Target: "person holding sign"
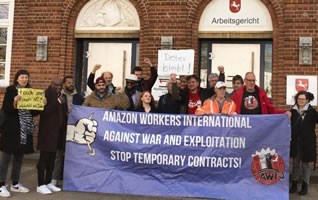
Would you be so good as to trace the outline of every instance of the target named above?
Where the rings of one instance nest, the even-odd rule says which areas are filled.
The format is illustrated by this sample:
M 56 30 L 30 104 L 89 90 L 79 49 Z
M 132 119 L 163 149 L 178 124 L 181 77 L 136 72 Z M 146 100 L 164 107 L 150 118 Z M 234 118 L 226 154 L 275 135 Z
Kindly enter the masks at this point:
M 204 104 L 195 111 L 195 114 L 209 114 L 207 115 L 216 114 L 223 114 L 227 115 L 228 114 L 233 115 L 231 114 L 236 114 L 236 106 L 234 102 L 227 97 L 226 96 L 226 86 L 224 82 L 220 81 L 216 83 L 215 88 L 215 93 L 217 93 L 210 98 L 204 101 Z
M 315 128 L 318 121 L 318 112 L 308 103 L 314 99 L 313 94 L 305 91 L 301 91 L 296 94 L 295 99 L 295 104 L 291 110 L 292 115 L 291 120 L 292 133 L 291 137 L 290 154 L 293 162 L 292 169 L 292 184 L 290 189 L 290 193 L 297 192 L 297 180 L 299 179 L 299 175 L 302 174 L 302 178 L 303 180 L 301 190 L 298 195 L 306 195 L 308 192 L 308 186 L 310 179 L 310 162 L 316 163 L 316 139 Z
M 180 104 L 180 114 L 194 114 L 197 108 L 201 106 L 204 101 L 215 94 L 215 92 L 213 88 L 206 89 L 199 87 L 199 82 L 200 84 L 199 78 L 195 75 L 191 75 L 187 77 L 187 88 L 180 90 L 177 84 L 176 75 L 177 74 L 171 74 L 170 77 L 171 81 L 173 82 L 172 87 L 172 96 L 174 100 L 182 102 Z
M 151 93 L 148 91 L 146 91 L 141 94 L 139 101 L 137 105 L 136 111 L 139 112 L 155 113 L 159 112 L 158 111 L 155 106 L 155 102 L 153 97 Z
M 51 183 L 55 160 L 57 150 L 62 149 L 65 143 L 66 114 L 66 110 L 65 99 L 61 92 L 62 88 L 62 79 L 58 78 L 53 78 L 50 86 L 45 90 L 45 94 L 47 101 L 47 103 L 44 108 L 40 115 L 39 129 L 38 140 L 38 149 L 40 152 L 40 157 L 37 166 L 38 172 L 38 183 L 37 192 L 43 194 L 50 194 L 53 192 L 58 192 L 62 190 Z
M 0 148 L 2 152 L 0 163 L 0 197 L 10 197 L 10 193 L 7 189 L 5 183 L 7 175 L 8 170 L 8 166 L 12 156 L 13 156 L 13 160 L 11 176 L 12 181 L 11 188 L 11 192 L 19 192 L 26 193 L 30 190 L 19 183 L 20 173 L 22 165 L 23 157 L 25 153 L 34 153 L 33 144 L 33 137 L 32 135 L 35 127 L 35 123 L 32 116 L 39 115 L 38 111 L 30 110 L 17 109 L 17 103 L 22 98 L 18 94 L 18 88 L 31 88 L 29 81 L 30 76 L 28 71 L 24 70 L 19 70 L 15 75 L 14 81 L 12 86 L 7 87 L 3 103 L 2 108 L 5 114 L 2 136 L 0 142 Z
M 158 110 L 161 114 L 162 113 L 179 114 L 180 110 L 180 101 L 177 101 L 173 99 L 172 94 L 172 87 L 173 83 L 170 79 L 167 83 L 167 85 L 168 93 L 164 95 L 160 96 L 160 98 L 158 104 Z

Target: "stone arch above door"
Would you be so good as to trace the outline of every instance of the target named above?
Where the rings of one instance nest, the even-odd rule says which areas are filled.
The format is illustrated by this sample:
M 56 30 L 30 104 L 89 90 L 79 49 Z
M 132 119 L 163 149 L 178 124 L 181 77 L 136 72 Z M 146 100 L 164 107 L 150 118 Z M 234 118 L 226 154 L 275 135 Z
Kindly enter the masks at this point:
M 139 38 L 140 24 L 139 16 L 136 9 L 132 3 L 128 0 L 91 0 L 82 8 L 76 20 L 75 33 L 75 38 Z

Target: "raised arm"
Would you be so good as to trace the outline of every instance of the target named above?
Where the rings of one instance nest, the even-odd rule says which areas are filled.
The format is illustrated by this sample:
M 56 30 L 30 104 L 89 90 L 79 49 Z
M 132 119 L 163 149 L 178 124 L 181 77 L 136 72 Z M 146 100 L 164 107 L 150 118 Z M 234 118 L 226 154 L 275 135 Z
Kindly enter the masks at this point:
M 152 88 L 158 76 L 156 68 L 154 67 L 149 58 L 144 58 L 144 62 L 149 65 L 151 74 L 149 79 L 145 80 L 144 80 L 146 85 L 147 85 L 148 90 L 151 91 Z
M 96 71 L 101 68 L 101 65 L 100 64 L 96 64 L 93 69 L 88 78 L 87 83 L 88 87 L 93 91 L 95 90 L 95 86 L 94 82 Z

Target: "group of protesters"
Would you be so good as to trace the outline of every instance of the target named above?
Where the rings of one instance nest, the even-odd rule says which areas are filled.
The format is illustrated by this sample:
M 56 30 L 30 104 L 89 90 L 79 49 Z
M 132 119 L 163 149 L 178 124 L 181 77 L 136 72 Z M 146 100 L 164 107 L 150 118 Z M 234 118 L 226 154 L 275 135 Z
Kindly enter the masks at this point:
M 125 76 L 125 88 L 115 87 L 112 82 L 113 78 L 112 72 L 106 71 L 99 77 L 95 77 L 96 71 L 100 69 L 102 65 L 96 64 L 88 78 L 87 85 L 93 92 L 85 98 L 77 92 L 74 86 L 74 80 L 72 76 L 67 76 L 63 79 L 53 78 L 51 84 L 45 91 L 44 110 L 40 111 L 17 109 L 17 102 L 22 98 L 18 93 L 18 88 L 31 88 L 29 71 L 21 70 L 16 73 L 12 86 L 7 87 L 2 107 L 5 115 L 0 143 L 0 149 L 2 153 L 0 161 L 0 197 L 11 197 L 10 193 L 6 187 L 6 180 L 9 163 L 13 155 L 13 161 L 11 177 L 11 192 L 21 192 L 26 193 L 30 190 L 19 182 L 19 178 L 24 154 L 33 152 L 33 139 L 32 135 L 35 129 L 34 116 L 40 115 L 37 149 L 41 152 L 37 166 L 38 174 L 38 185 L 36 191 L 42 194 L 48 194 L 61 191 L 56 182 L 61 179 L 65 147 L 66 127 L 68 114 L 74 104 L 93 107 L 153 113 L 186 114 L 209 115 L 214 114 L 232 115 L 237 114 L 278 114 L 285 113 L 292 123 L 291 154 L 293 160 L 292 183 L 290 190 L 292 194 L 297 191 L 297 182 L 301 171 L 303 180 L 299 195 L 307 195 L 310 176 L 310 163 L 316 161 L 316 144 L 315 125 L 318 121 L 318 113 L 309 103 L 314 97 L 310 92 L 302 91 L 295 96 L 295 103 L 291 111 L 279 110 L 275 109 L 270 100 L 262 89 L 256 85 L 256 78 L 254 72 L 246 72 L 244 79 L 239 75 L 234 76 L 232 81 L 233 93 L 227 93 L 223 66 L 218 66 L 219 74 L 211 73 L 208 78 L 209 88 L 201 88 L 199 78 L 195 75 L 189 75 L 183 83 L 179 81 L 176 74 L 171 74 L 167 86 L 168 93 L 160 97 L 157 104 L 151 93 L 151 89 L 157 78 L 157 71 L 149 59 L 145 57 L 144 61 L 150 68 L 150 78 L 144 79 L 143 68 L 135 67 L 132 74 Z

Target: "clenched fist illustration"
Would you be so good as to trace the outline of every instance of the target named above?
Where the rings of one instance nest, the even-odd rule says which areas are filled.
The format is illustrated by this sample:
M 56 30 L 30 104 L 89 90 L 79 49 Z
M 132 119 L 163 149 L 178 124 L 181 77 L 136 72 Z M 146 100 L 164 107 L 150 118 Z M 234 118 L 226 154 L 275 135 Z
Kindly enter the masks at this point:
M 81 144 L 90 144 L 94 142 L 96 136 L 97 130 L 97 122 L 96 120 L 92 120 L 90 116 L 89 118 L 83 118 L 78 121 L 75 125 L 68 125 L 67 128 L 67 133 L 66 140 Z

